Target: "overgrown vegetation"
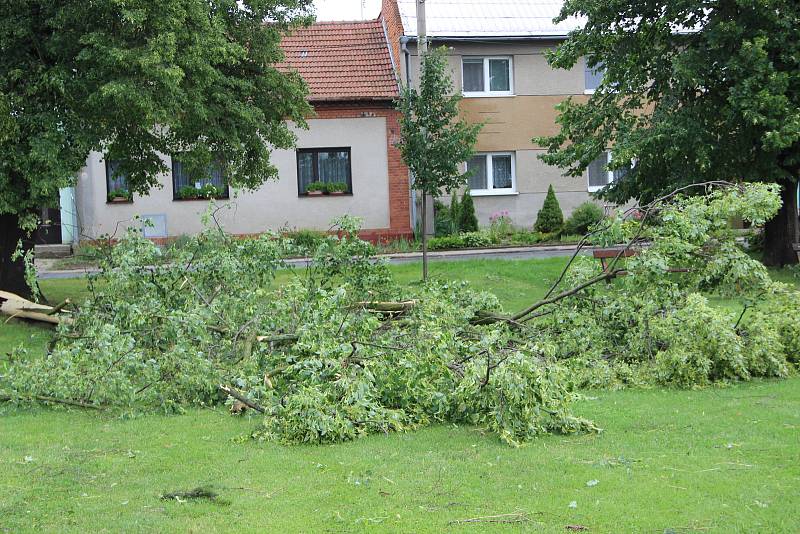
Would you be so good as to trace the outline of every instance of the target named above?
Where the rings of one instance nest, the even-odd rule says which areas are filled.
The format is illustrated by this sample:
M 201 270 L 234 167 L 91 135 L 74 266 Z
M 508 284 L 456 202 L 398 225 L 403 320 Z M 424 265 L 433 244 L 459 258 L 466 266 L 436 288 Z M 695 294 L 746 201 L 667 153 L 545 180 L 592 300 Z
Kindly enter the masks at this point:
M 175 252 L 182 269 L 156 262 L 162 251 L 136 233 L 129 236 L 103 258 L 103 273 L 92 279 L 92 297 L 77 310 L 70 325 L 63 323 L 47 357 L 31 359 L 17 349 L 0 386 L 3 395 L 20 402 L 39 399 L 96 406 L 119 406 L 132 413 L 147 409 L 180 410 L 187 406 L 237 401 L 239 408 L 267 414 L 256 437 L 287 443 L 330 443 L 368 434 L 409 429 L 436 422 L 462 422 L 485 426 L 513 445 L 547 432 L 576 432 L 596 429 L 593 424 L 572 414 L 573 387 L 654 384 L 693 387 L 720 381 L 786 376 L 797 358 L 800 329 L 798 293 L 771 280 L 763 266 L 737 247 L 727 223 L 734 214 L 759 225 L 779 208 L 779 199 L 772 185 L 709 184 L 705 195 L 692 197 L 671 196 L 642 209 L 644 214 L 620 213 L 586 238 L 600 244 L 623 243 L 619 254 L 602 273 L 594 261 L 575 256 L 544 298 L 512 316 L 504 312 L 493 295 L 474 292 L 461 283 L 431 282 L 409 288 L 396 285 L 385 265 L 370 258 L 372 247 L 355 237 L 358 227 L 349 217 L 339 220 L 338 234 L 326 236 L 315 251 L 313 264 L 279 286 L 272 286 L 277 270 L 298 245 L 289 238 L 273 235 L 239 242 L 216 230 L 205 231 Z M 707 295 L 748 297 L 747 309 L 734 312 L 708 306 Z M 624 260 L 623 250 L 635 249 L 637 254 Z

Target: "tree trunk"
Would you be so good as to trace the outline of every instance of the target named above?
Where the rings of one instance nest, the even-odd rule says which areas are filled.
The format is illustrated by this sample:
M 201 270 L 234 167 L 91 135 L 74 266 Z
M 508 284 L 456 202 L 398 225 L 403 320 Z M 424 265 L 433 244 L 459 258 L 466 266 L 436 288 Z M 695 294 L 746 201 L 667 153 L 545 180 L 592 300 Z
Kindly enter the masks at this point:
M 427 238 L 427 195 L 423 190 L 422 201 L 422 245 L 423 267 L 423 281 L 428 281 L 428 261 Z
M 765 265 L 780 267 L 786 265 L 798 263 L 797 253 L 793 250 L 793 244 L 800 241 L 798 222 L 797 183 L 787 181 L 782 183 L 781 196 L 783 204 L 777 215 L 771 220 L 766 223 L 764 230 L 764 248 L 763 261 Z
M 0 214 L 0 290 L 9 291 L 27 299 L 32 299 L 32 292 L 25 279 L 25 265 L 22 258 L 12 260 L 18 241 L 22 241 L 24 252 L 32 249 L 34 244 L 30 237 L 20 228 L 18 216 L 14 214 Z

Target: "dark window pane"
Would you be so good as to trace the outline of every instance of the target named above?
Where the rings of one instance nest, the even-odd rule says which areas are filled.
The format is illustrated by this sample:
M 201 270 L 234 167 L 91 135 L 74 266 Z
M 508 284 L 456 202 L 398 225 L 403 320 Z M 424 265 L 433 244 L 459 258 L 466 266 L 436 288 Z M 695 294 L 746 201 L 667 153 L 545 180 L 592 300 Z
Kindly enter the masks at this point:
M 107 173 L 107 188 L 109 193 L 118 190 L 128 190 L 127 177 L 123 174 L 118 172 L 119 161 L 107 161 L 106 169 Z
M 484 82 L 483 59 L 463 59 L 463 92 L 484 92 Z
M 487 169 L 486 156 L 476 156 L 470 159 L 467 163 L 467 170 L 471 172 L 469 179 L 469 188 L 472 190 L 483 190 L 487 189 Z
M 191 180 L 182 163 L 178 160 L 173 160 L 173 177 L 176 191 L 180 190 L 181 188 L 189 185 L 193 186 L 195 185 Z
M 490 86 L 491 91 L 505 92 L 511 90 L 510 81 L 510 61 L 507 59 L 491 59 L 489 62 Z
M 510 155 L 504 155 L 500 156 L 492 156 L 493 186 L 496 189 L 508 189 L 512 188 L 512 159 Z
M 320 181 L 327 183 L 333 183 L 338 182 L 349 183 L 349 153 L 344 151 L 320 152 L 318 157 L 319 173 Z
M 314 172 L 314 154 L 310 152 L 300 152 L 298 155 L 298 171 L 299 189 L 301 193 L 305 193 L 309 184 L 315 181 Z
M 588 168 L 589 180 L 589 187 L 603 187 L 608 184 L 608 176 L 607 165 L 608 157 L 606 152 L 604 152 L 590 164 Z

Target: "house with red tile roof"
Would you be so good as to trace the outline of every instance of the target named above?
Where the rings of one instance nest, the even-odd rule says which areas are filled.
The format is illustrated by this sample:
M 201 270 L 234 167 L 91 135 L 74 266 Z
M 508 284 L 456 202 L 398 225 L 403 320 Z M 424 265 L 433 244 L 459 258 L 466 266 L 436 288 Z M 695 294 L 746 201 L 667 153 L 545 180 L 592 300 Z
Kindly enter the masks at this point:
M 353 22 L 322 22 L 297 30 L 282 41 L 285 59 L 279 68 L 297 71 L 307 82 L 314 113 L 308 119 L 308 129 L 294 128 L 297 138 L 296 150 L 274 150 L 270 161 L 279 171 L 278 180 L 266 183 L 254 191 L 237 191 L 227 187 L 226 178 L 220 172 L 201 180 L 189 176 L 178 159 L 165 154 L 164 162 L 171 171 L 158 178 L 162 188 L 153 188 L 148 196 L 114 199 L 113 192 L 125 188 L 125 177 L 115 172 L 116 162 L 105 160 L 101 153 L 92 153 L 72 192 L 77 229 L 73 234 L 88 241 L 113 232 L 121 226 L 143 223 L 134 221 L 137 215 L 150 223 L 143 225 L 144 234 L 155 240 L 164 240 L 202 230 L 201 216 L 209 203 L 190 193 L 210 182 L 221 193 L 218 204 L 230 204 L 231 209 L 220 210 L 216 216 L 228 232 L 239 235 L 258 234 L 269 230 L 296 229 L 328 230 L 332 218 L 347 214 L 363 219 L 363 236 L 374 241 L 412 236 L 410 205 L 409 174 L 396 147 L 400 133 L 398 112 L 393 107 L 399 92 L 397 73 L 382 20 Z M 334 184 L 341 194 L 316 194 L 321 184 Z

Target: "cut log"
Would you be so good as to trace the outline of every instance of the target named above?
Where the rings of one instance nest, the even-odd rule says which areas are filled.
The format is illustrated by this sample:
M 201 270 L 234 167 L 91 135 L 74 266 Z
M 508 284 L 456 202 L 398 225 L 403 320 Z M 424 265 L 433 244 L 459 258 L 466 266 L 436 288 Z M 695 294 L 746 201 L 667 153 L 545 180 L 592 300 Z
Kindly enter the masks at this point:
M 18 295 L 0 290 L 0 314 L 13 318 L 24 319 L 57 325 L 58 324 L 72 322 L 71 318 L 62 316 L 57 314 L 64 305 L 56 308 L 49 306 L 35 303 Z

